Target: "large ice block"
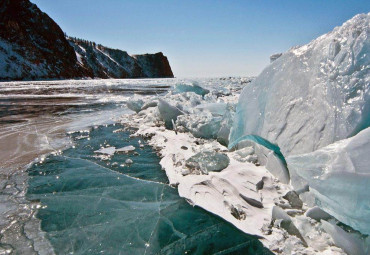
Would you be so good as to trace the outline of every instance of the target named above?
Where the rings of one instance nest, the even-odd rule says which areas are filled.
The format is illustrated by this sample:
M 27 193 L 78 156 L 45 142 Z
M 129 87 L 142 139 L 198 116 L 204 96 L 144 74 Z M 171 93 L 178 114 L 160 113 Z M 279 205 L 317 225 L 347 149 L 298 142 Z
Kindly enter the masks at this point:
M 316 198 L 316 202 L 322 209 L 342 222 L 365 234 L 370 234 L 370 139 L 370 127 L 351 138 L 342 140 L 311 153 L 301 155 L 291 156 L 287 158 L 288 167 L 290 171 L 293 186 L 300 188 L 304 182 L 308 183 L 312 192 Z
M 353 136 L 370 125 L 370 51 L 370 13 L 357 15 L 332 31 L 301 47 L 293 48 L 274 61 L 249 85 L 245 86 L 236 109 L 236 116 L 230 136 L 230 144 L 246 135 L 258 135 L 279 146 L 284 156 L 310 152 L 339 140 Z

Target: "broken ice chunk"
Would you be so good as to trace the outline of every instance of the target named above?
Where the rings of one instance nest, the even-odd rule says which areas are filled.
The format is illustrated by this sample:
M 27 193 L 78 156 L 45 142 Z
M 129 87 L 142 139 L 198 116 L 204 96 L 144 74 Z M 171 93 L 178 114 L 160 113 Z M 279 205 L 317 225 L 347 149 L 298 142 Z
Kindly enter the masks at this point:
M 229 138 L 230 132 L 234 119 L 235 112 L 235 108 L 233 105 L 229 104 L 228 104 L 226 108 L 226 110 L 222 118 L 219 131 L 217 134 L 217 141 L 226 146 L 228 146 L 229 142 Z
M 224 169 L 228 166 L 230 161 L 227 155 L 222 153 L 220 153 L 213 151 L 205 151 L 196 154 L 188 159 L 187 161 L 186 159 L 186 167 L 187 167 L 193 172 L 199 171 L 204 174 L 208 174 L 209 171 L 220 171 Z
M 125 163 L 129 165 L 132 164 L 133 164 L 133 160 L 129 159 L 126 159 Z
M 158 101 L 156 100 L 152 100 L 154 101 L 150 101 L 148 102 L 143 104 L 141 108 L 141 110 L 144 110 L 151 107 L 156 107 L 158 105 Z
M 238 143 L 230 145 L 229 148 L 236 148 L 253 147 L 255 155 L 257 155 L 258 161 L 261 165 L 265 165 L 267 170 L 269 171 L 284 184 L 288 184 L 290 180 L 290 175 L 284 158 L 280 151 L 279 147 L 260 137 L 251 135 L 249 135 L 242 138 Z
M 250 198 L 240 193 L 239 196 L 250 205 L 255 207 L 258 208 L 264 208 L 263 204 L 259 201 L 252 198 Z
M 256 190 L 258 191 L 263 189 L 265 180 L 267 180 L 267 177 L 263 177 L 256 185 Z
M 292 221 L 291 217 L 281 208 L 277 206 L 274 206 L 272 212 L 272 218 L 275 220 L 281 220 L 280 225 L 281 228 L 285 229 L 288 233 L 297 237 L 301 240 L 305 247 L 306 246 L 307 248 L 307 244 L 305 240 L 297 228 Z
M 317 220 L 315 221 L 327 220 L 333 217 L 330 216 L 330 215 L 318 207 L 316 206 L 307 210 L 306 215 L 308 217 Z
M 193 92 L 199 95 L 203 96 L 209 93 L 210 91 L 207 89 L 205 89 L 200 86 L 195 82 L 194 81 L 191 85 L 185 84 L 176 84 L 174 87 L 173 92 L 176 93 Z
M 116 151 L 115 147 L 108 147 L 106 148 L 102 148 L 98 150 L 94 151 L 95 153 L 99 154 L 103 154 L 112 156 L 115 152 Z
M 223 103 L 213 103 L 209 104 L 204 104 L 194 108 L 190 114 L 179 116 L 177 120 L 178 122 L 178 126 L 184 127 L 188 132 L 192 133 L 195 137 L 202 138 L 213 139 L 217 139 L 221 144 L 226 145 L 228 144 L 228 140 L 230 129 L 233 119 L 233 108 L 230 106 Z
M 127 146 L 126 146 L 122 148 L 118 149 L 116 149 L 116 152 L 119 153 L 127 153 L 135 150 L 135 147 L 131 145 Z
M 310 193 L 314 194 L 317 205 L 340 221 L 365 234 L 370 234 L 370 206 L 369 202 L 370 186 L 370 157 L 370 128 L 367 128 L 351 138 L 339 141 L 335 143 L 310 153 L 288 157 L 287 160 L 290 172 L 294 178 L 292 178 L 292 185 L 296 187 L 296 180 L 302 179 L 308 183 L 310 187 Z M 301 180 L 298 184 L 304 183 Z
M 369 30 L 370 14 L 355 15 L 355 17 L 341 26 L 301 47 L 291 49 L 269 65 L 252 83 L 245 87 L 239 98 L 238 108 L 230 137 L 231 143 L 246 135 L 258 135 L 278 145 L 284 155 L 297 155 L 303 153 L 308 153 L 342 139 L 352 136 L 368 126 L 370 122 L 370 112 L 369 67 L 370 63 L 369 44 Z
M 135 111 L 137 114 L 140 110 L 141 111 L 143 104 L 144 106 L 144 101 L 141 99 L 135 99 L 134 98 L 130 99 L 130 100 L 126 102 L 127 107 L 131 110 Z
M 176 122 L 178 116 L 182 115 L 183 113 L 181 110 L 176 107 L 171 105 L 165 101 L 161 99 L 159 99 L 158 109 L 159 109 L 161 119 L 165 122 L 165 124 L 166 128 L 171 129 L 173 129 L 173 126 L 172 121 Z
M 285 195 L 282 197 L 287 200 L 289 200 L 288 201 L 292 208 L 297 209 L 301 209 L 303 205 L 303 203 L 299 197 L 299 195 L 294 191 L 290 191 Z
M 214 115 L 223 116 L 226 112 L 227 108 L 227 104 L 223 103 L 209 103 L 205 104 L 202 104 L 197 106 L 196 109 L 198 109 L 202 111 L 208 111 L 212 113 Z
M 280 220 L 278 219 L 284 220 L 291 221 L 291 219 L 287 213 L 281 208 L 277 206 L 274 206 L 272 212 L 272 218 L 276 220 Z
M 351 234 L 346 232 L 338 226 L 329 222 L 322 220 L 321 222 L 323 227 L 325 231 L 326 232 L 333 238 L 335 245 L 343 249 L 347 254 L 354 255 L 364 255 L 368 254 L 369 249 L 368 244 L 366 245 L 364 241 L 363 241 L 354 234 Z M 369 242 L 368 239 L 367 242 Z
M 207 112 L 197 112 L 197 113 L 186 115 L 179 116 L 178 121 L 178 125 L 183 127 L 192 134 L 196 137 L 201 138 L 208 138 L 206 139 L 216 138 L 217 134 L 220 129 L 220 125 L 222 118 L 218 116 L 219 117 L 214 117 L 211 113 Z
M 259 163 L 258 162 L 258 158 L 257 155 L 254 154 L 254 148 L 250 146 L 251 147 L 246 147 L 236 151 L 234 156 L 234 160 L 235 159 L 240 162 L 249 162 L 255 164 Z

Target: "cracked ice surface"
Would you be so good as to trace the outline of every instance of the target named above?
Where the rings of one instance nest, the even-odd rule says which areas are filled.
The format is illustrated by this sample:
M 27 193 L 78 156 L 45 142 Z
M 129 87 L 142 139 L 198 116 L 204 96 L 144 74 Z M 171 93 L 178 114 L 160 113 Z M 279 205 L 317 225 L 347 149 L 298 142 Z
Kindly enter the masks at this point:
M 194 208 L 178 195 L 176 190 L 167 183 L 167 179 L 159 164 L 159 159 L 155 152 L 139 138 L 130 138 L 130 133 L 117 126 L 95 127 L 89 133 L 89 139 L 78 139 L 78 133 L 71 135 L 75 142 L 75 147 L 67 150 L 58 155 L 51 155 L 42 162 L 34 165 L 29 171 L 30 176 L 28 194 L 28 199 L 41 201 L 42 206 L 38 213 L 42 228 L 57 254 L 102 254 L 181 254 L 185 253 L 194 254 L 215 253 L 219 251 L 244 252 L 251 251 L 255 254 L 270 254 L 256 238 L 241 232 L 229 224 L 199 208 Z M 138 153 L 131 155 L 121 153 L 112 154 L 109 161 L 95 157 L 95 151 L 102 146 L 114 147 L 129 146 Z M 133 165 L 121 165 L 129 157 L 133 157 Z

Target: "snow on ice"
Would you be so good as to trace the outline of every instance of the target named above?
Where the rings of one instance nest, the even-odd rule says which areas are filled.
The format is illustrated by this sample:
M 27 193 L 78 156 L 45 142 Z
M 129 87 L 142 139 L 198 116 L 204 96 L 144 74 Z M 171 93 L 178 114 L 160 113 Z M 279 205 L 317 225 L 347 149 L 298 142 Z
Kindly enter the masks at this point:
M 160 163 L 166 172 L 171 185 L 177 186 L 179 194 L 189 202 L 218 215 L 244 232 L 260 236 L 265 246 L 277 253 L 290 254 L 368 254 L 369 250 L 369 212 L 369 150 L 370 97 L 369 53 L 370 14 L 360 14 L 339 27 L 304 46 L 293 48 L 274 60 L 255 80 L 244 79 L 201 80 L 191 83 L 181 83 L 166 94 L 149 99 L 143 97 L 136 109 L 138 113 L 125 115 L 121 119 L 121 123 L 137 128 L 135 135 L 151 138 L 149 142 L 155 147 L 162 158 Z M 344 228 L 340 221 L 348 225 Z M 239 102 L 235 108 L 239 95 Z

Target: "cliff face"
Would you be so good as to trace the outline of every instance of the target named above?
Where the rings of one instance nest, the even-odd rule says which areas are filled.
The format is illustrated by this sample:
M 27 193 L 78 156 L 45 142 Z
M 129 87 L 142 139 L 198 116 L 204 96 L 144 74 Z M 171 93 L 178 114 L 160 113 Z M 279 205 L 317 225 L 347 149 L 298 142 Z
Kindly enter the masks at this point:
M 101 45 L 96 45 L 95 43 L 68 37 L 67 39 L 76 52 L 77 59 L 80 65 L 86 69 L 91 77 L 110 78 L 172 78 L 173 74 L 167 58 L 162 53 L 139 55 L 130 56 L 126 51 L 116 49 L 112 49 Z
M 60 27 L 46 14 L 28 0 L 0 0 L 0 80 L 14 80 L 76 78 L 88 77 L 95 78 L 140 78 L 163 77 L 174 77 L 167 59 L 162 53 L 141 55 L 132 57 L 124 51 L 112 49 L 90 42 L 66 38 Z
M 153 54 L 135 55 L 133 56 L 137 61 L 140 67 L 141 66 L 145 76 L 148 77 L 173 77 L 173 74 L 167 58 L 168 57 L 164 56 L 162 52 L 158 52 L 160 53 Z

